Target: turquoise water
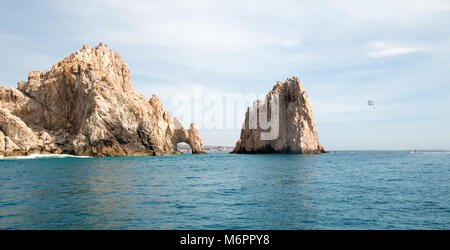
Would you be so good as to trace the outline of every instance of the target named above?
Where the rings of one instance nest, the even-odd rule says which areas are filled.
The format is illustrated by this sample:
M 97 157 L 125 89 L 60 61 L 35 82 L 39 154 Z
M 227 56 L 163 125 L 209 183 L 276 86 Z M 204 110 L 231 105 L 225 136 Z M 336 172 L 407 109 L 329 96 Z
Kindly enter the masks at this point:
M 352 152 L 348 151 L 322 155 L 231 155 L 223 153 L 154 157 L 92 158 L 60 158 L 0 160 L 0 229 L 450 229 L 450 152 L 427 152 L 415 155 L 405 151 L 392 151 Z

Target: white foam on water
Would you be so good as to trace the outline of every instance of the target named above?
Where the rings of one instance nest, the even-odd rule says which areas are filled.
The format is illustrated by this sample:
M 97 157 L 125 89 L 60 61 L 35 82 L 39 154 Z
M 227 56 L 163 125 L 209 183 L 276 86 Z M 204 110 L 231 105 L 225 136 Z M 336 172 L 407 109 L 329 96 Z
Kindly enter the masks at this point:
M 0 160 L 17 160 L 32 159 L 51 158 L 91 158 L 93 157 L 85 156 L 77 156 L 65 154 L 30 154 L 32 155 L 24 156 L 16 156 L 8 157 L 0 156 Z

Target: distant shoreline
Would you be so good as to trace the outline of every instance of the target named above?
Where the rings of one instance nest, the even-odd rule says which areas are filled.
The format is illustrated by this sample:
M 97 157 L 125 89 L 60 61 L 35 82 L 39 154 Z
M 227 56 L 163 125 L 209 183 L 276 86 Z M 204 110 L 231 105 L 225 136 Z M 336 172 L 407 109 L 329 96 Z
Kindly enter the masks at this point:
M 209 152 L 231 152 L 234 148 L 235 147 L 223 146 L 204 146 L 204 151 Z M 178 147 L 178 151 L 182 152 L 183 153 L 190 153 L 191 151 L 191 149 L 189 145 L 185 144 L 179 144 Z

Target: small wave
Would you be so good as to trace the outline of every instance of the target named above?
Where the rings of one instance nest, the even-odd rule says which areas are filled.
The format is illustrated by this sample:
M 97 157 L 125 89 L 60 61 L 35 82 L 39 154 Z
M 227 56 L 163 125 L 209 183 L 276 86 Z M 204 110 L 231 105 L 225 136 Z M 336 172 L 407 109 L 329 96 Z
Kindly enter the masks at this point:
M 0 160 L 16 160 L 33 159 L 52 158 L 91 158 L 93 157 L 85 156 L 77 156 L 65 154 L 30 154 L 32 155 L 24 156 L 16 156 L 8 157 L 0 156 Z

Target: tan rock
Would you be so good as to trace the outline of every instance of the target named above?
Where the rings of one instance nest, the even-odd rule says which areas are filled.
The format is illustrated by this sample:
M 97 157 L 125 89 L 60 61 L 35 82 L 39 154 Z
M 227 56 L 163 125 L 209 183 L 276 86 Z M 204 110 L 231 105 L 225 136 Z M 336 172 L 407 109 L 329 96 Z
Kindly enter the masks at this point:
M 28 152 L 32 148 L 36 147 L 37 141 L 36 135 L 34 131 L 27 126 L 19 117 L 12 115 L 7 109 L 0 108 L 0 129 L 3 133 L 9 140 L 5 140 L 7 141 L 5 151 L 15 151 L 19 150 L 23 151 L 22 153 Z
M 0 131 L 0 152 L 6 152 L 5 143 L 6 138 L 5 137 L 2 131 Z
M 266 96 L 266 100 L 262 102 L 256 100 L 254 107 L 257 112 L 250 112 L 250 108 L 247 112 L 244 126 L 241 132 L 240 138 L 236 146 L 232 153 L 282 153 L 305 154 L 311 154 L 326 153 L 324 147 L 320 144 L 316 127 L 311 103 L 307 94 L 301 82 L 297 77 L 287 79 L 284 83 L 278 82 L 270 93 Z M 263 129 L 259 126 L 251 128 L 252 123 L 256 124 L 252 118 L 251 114 L 259 114 L 261 109 L 267 110 L 268 120 L 274 110 L 270 110 L 277 102 L 278 112 L 278 132 L 274 138 L 267 140 L 262 140 L 262 134 L 268 132 L 268 129 Z
M 193 154 L 206 154 L 206 153 L 203 148 L 204 146 L 202 141 L 199 136 L 199 133 L 197 129 L 193 123 L 192 123 L 189 130 L 186 130 L 183 128 L 175 130 L 175 136 L 173 137 L 174 143 L 175 145 L 180 142 L 184 142 L 188 144 L 191 148 Z
M 18 82 L 18 89 L 4 87 L 0 87 L 0 116 L 5 119 L 0 125 L 0 130 L 8 137 L 25 153 L 36 147 L 43 153 L 62 153 L 87 156 L 116 156 L 177 154 L 176 143 L 185 142 L 192 146 L 193 153 L 203 153 L 203 144 L 196 130 L 191 128 L 185 137 L 178 137 L 174 135 L 186 130 L 173 124 L 177 121 L 170 116 L 156 96 L 147 101 L 145 97 L 133 90 L 130 70 L 118 53 L 111 51 L 102 43 L 93 48 L 85 44 L 82 49 L 54 65 L 50 71 L 34 71 L 29 74 L 28 82 Z M 0 155 L 5 154 L 0 143 Z
M 27 153 L 17 145 L 15 144 L 13 140 L 12 140 L 8 137 L 6 137 L 5 140 L 5 149 L 4 156 L 10 156 L 23 155 Z

